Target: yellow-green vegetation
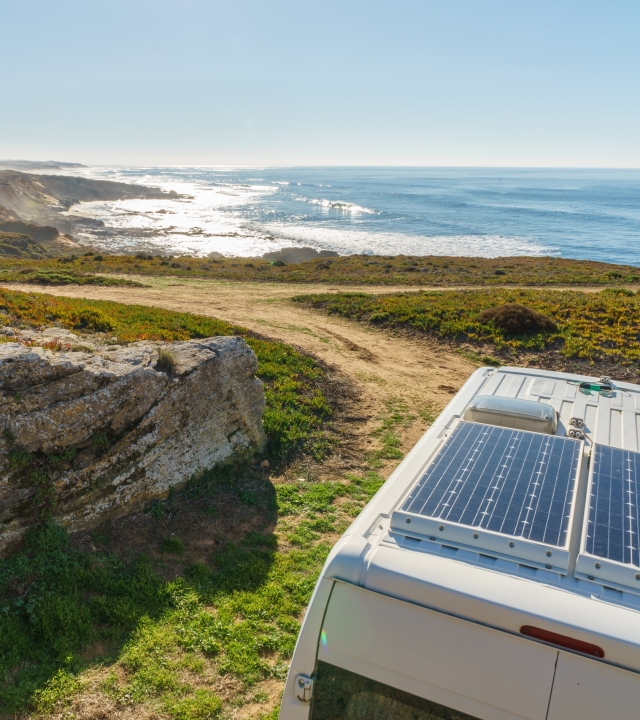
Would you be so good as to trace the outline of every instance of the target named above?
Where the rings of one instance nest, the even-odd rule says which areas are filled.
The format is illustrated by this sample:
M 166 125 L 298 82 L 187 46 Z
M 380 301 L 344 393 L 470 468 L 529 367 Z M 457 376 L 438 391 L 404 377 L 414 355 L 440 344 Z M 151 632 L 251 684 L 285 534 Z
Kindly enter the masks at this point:
M 409 411 L 406 403 L 397 397 L 385 402 L 386 411 L 380 419 L 380 424 L 373 434 L 378 441 L 378 447 L 368 454 L 367 460 L 370 467 L 376 469 L 381 467 L 385 461 L 402 459 L 403 454 L 399 448 L 402 443 L 398 432 L 400 428 L 409 426 L 419 417 L 430 424 L 435 419 L 431 407 L 425 408 L 417 415 Z
M 13 263 L 3 258 L 0 264 L 0 280 L 43 285 L 99 285 L 108 286 L 119 285 L 143 287 L 143 283 L 125 278 L 97 275 L 75 268 L 67 268 L 58 264 L 53 260 L 39 262 L 32 258 L 26 266 L 23 258 L 13 267 L 6 267 Z M 22 235 L 9 236 L 0 232 L 0 255 L 7 253 L 14 247 L 25 245 L 35 258 L 46 256 L 44 251 L 40 254 L 41 247 L 29 237 Z
M 84 692 L 103 692 L 115 705 L 149 707 L 174 720 L 212 719 L 246 703 L 278 700 L 259 688 L 262 681 L 284 679 L 300 626 L 301 616 L 336 533 L 342 532 L 384 482 L 374 471 L 325 482 L 298 479 L 273 486 L 266 482 L 249 497 L 241 488 L 242 469 L 223 467 L 193 480 L 184 490 L 149 509 L 157 523 L 183 503 L 205 496 L 215 505 L 224 494 L 227 509 L 229 492 L 263 518 L 263 530 L 249 532 L 240 540 L 228 542 L 205 561 L 189 564 L 175 581 L 164 581 L 144 554 L 126 561 L 107 551 L 82 552 L 72 548 L 65 531 L 50 523 L 29 534 L 23 551 L 0 564 L 0 705 L 8 711 L 31 709 L 40 714 L 60 712 Z M 404 409 L 396 410 L 382 424 L 385 433 L 410 420 Z M 181 557 L 185 549 L 179 538 L 165 538 L 160 551 Z M 235 680 L 234 696 L 223 700 L 215 691 L 224 676 Z M 103 652 L 87 661 L 85 649 L 100 646 Z M 105 668 L 96 678 L 87 670 Z M 106 541 L 96 532 L 96 542 Z
M 40 259 L 48 257 L 51 255 L 43 245 L 37 242 L 27 235 L 22 233 L 0 231 L 0 257 L 5 256 L 17 258 L 29 258 Z
M 90 252 L 85 255 L 37 260 L 3 258 L 0 267 L 0 281 L 43 282 L 59 282 L 45 279 L 57 276 L 74 277 L 81 283 L 82 278 L 96 273 L 215 278 L 219 279 L 309 283 L 415 285 L 483 285 L 624 284 L 640 282 L 640 269 L 632 266 L 547 257 L 480 258 L 431 256 L 373 256 L 357 255 L 318 259 L 301 263 L 287 264 L 260 259 L 234 258 L 215 259 L 186 257 L 172 258 L 142 254 L 132 256 L 102 255 Z
M 275 486 L 275 495 L 264 490 L 250 500 L 267 521 L 274 516 L 284 519 L 275 532 L 256 531 L 212 554 L 207 563 L 192 563 L 177 581 L 164 582 L 144 555 L 126 562 L 107 552 L 82 552 L 71 548 L 65 531 L 51 523 L 30 534 L 24 550 L 0 565 L 0 707 L 13 712 L 31 708 L 40 713 L 60 712 L 87 688 L 86 668 L 98 665 L 110 669 L 91 690 L 103 692 L 119 705 L 148 705 L 176 720 L 217 717 L 226 706 L 211 688 L 219 677 L 229 676 L 238 682 L 232 704 L 240 705 L 251 700 L 256 685 L 271 678 L 284 679 L 299 630 L 301 616 L 330 547 L 326 537 L 343 530 L 383 482 L 379 476 L 371 472 L 363 477 L 351 476 L 340 482 L 291 482 Z M 199 491 L 215 499 L 217 491 L 237 487 L 233 475 L 224 469 L 197 480 L 183 492 Z M 82 658 L 84 649 L 99 644 L 109 649 L 91 663 Z M 179 542 L 173 541 L 164 551 L 182 553 Z
M 553 291 L 496 289 L 388 294 L 379 296 L 357 293 L 302 295 L 293 299 L 299 303 L 347 318 L 388 328 L 415 331 L 458 342 L 491 344 L 504 353 L 553 349 L 564 356 L 596 361 L 606 360 L 626 365 L 639 363 L 640 357 L 640 295 L 623 288 L 591 293 L 568 291 Z M 490 314 L 480 317 L 484 310 L 515 302 L 540 313 L 553 321 L 556 329 L 530 334 L 510 334 L 497 325 Z

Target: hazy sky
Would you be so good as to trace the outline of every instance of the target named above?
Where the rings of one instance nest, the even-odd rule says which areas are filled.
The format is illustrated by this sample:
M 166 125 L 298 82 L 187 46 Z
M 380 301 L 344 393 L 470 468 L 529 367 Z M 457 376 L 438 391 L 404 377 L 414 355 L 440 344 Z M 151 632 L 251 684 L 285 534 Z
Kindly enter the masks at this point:
M 307 0 L 76 0 L 0 0 L 0 158 L 52 159 L 104 164 L 223 164 L 462 165 L 640 167 L 640 1 L 486 0 L 349 0 L 314 2 Z

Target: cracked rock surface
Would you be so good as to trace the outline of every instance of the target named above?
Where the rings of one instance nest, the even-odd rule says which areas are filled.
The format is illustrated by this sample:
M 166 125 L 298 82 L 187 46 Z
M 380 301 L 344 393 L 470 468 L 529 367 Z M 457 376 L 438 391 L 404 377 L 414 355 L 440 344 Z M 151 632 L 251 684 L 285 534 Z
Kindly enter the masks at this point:
M 72 531 L 90 528 L 106 519 L 136 510 L 203 471 L 238 454 L 251 453 L 264 445 L 262 418 L 265 403 L 262 384 L 255 376 L 258 360 L 241 337 L 220 337 L 171 343 L 138 342 L 127 346 L 109 346 L 79 337 L 60 329 L 39 331 L 7 331 L 7 341 L 0 346 L 0 554 L 13 547 L 30 527 L 44 517 L 52 517 Z M 171 352 L 174 368 L 170 374 L 155 369 L 159 348 Z

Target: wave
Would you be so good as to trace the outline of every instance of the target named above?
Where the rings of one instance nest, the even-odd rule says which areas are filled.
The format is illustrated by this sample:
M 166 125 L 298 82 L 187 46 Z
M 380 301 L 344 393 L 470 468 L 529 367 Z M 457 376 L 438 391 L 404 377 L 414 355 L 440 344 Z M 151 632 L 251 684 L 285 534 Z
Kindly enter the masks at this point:
M 450 205 L 439 200 L 424 207 L 416 200 L 409 202 L 403 195 L 402 216 L 398 215 L 396 200 L 362 185 L 347 186 L 345 195 L 359 198 L 363 205 L 343 200 L 315 197 L 315 187 L 320 195 L 330 186 L 311 177 L 303 182 L 293 172 L 290 181 L 281 180 L 287 172 L 280 171 L 258 177 L 252 172 L 187 169 L 111 168 L 98 167 L 75 170 L 72 174 L 158 186 L 166 190 L 174 189 L 185 198 L 151 200 L 131 199 L 109 202 L 81 203 L 69 211 L 104 221 L 105 225 L 99 232 L 87 230 L 83 240 L 111 252 L 142 249 L 177 254 L 206 255 L 214 251 L 230 256 L 254 256 L 292 246 L 309 246 L 319 250 L 332 250 L 342 254 L 479 256 L 477 257 L 564 255 L 566 251 L 559 240 L 549 241 L 549 230 L 540 219 L 533 223 L 521 215 L 521 207 L 531 201 L 523 200 L 514 205 L 514 222 L 487 222 L 485 207 L 492 218 L 498 211 L 490 197 L 477 207 L 468 208 L 459 222 L 452 218 Z M 480 231 L 474 234 L 467 232 L 467 228 Z M 312 210 L 301 203 L 320 208 Z
M 334 201 L 326 199 L 319 199 L 302 197 L 298 200 L 311 204 L 320 206 L 324 208 L 355 214 L 363 213 L 366 214 L 378 214 L 375 210 L 363 207 L 353 203 L 341 201 Z
M 400 254 L 420 256 L 432 255 L 494 257 L 528 255 L 526 256 L 561 255 L 559 249 L 550 247 L 523 237 L 497 235 L 499 234 L 413 236 L 400 233 L 373 233 L 356 230 L 338 229 L 280 223 L 273 223 L 262 227 L 263 231 L 270 231 L 276 240 L 310 246 L 320 250 L 333 250 L 341 255 L 362 254 L 396 255 Z

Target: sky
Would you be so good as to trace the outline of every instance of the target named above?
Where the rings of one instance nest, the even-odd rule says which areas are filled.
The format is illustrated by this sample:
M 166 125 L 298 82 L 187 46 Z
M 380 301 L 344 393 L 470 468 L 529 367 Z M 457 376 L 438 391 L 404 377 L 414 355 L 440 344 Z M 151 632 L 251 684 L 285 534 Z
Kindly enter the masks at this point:
M 0 66 L 0 158 L 69 161 L 91 164 L 160 165 L 370 165 L 576 167 L 640 167 L 640 2 L 636 0 L 386 0 L 171 0 L 0 0 L 0 32 L 3 61 Z

